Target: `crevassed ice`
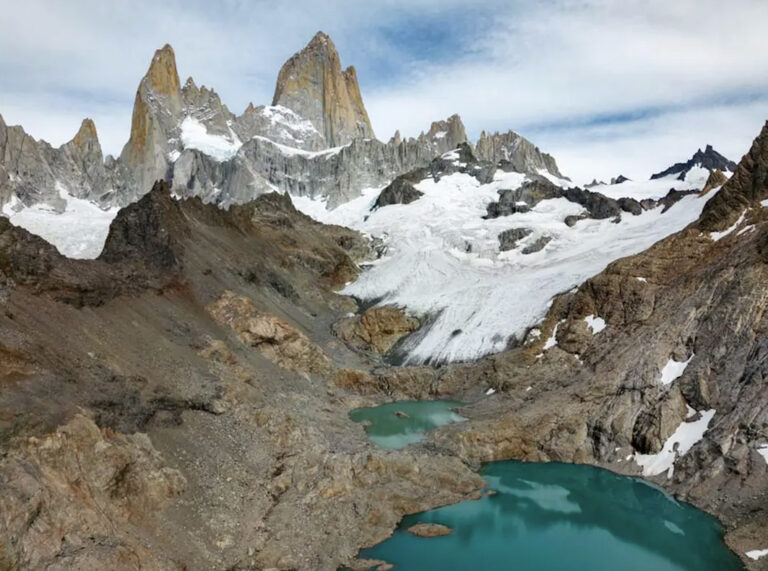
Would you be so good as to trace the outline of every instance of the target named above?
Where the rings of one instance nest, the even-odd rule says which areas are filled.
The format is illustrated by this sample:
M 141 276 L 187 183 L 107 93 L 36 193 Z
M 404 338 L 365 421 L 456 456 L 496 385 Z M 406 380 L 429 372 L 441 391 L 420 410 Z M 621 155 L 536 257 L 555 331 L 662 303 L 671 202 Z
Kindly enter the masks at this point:
M 586 219 L 569 228 L 563 221 L 567 215 L 583 213 L 582 206 L 561 198 L 543 201 L 529 212 L 485 220 L 487 204 L 498 199 L 499 189 L 519 187 L 526 178 L 523 174 L 498 172 L 491 184 L 481 185 L 470 175 L 458 173 L 442 177 L 438 183 L 429 178 L 416 186 L 424 195 L 408 205 L 391 205 L 370 212 L 379 190 L 369 189 L 356 199 L 330 211 L 311 199 L 296 200 L 297 207 L 324 222 L 342 224 L 385 239 L 388 252 L 343 291 L 348 294 L 406 307 L 413 313 L 432 316 L 430 328 L 405 344 L 409 362 L 470 360 L 506 348 L 511 335 L 519 339 L 545 316 L 550 300 L 603 270 L 611 261 L 643 251 L 660 239 L 679 230 L 697 219 L 706 201 L 715 194 L 686 196 L 662 215 L 660 207 L 637 216 L 623 214 L 621 222 Z M 500 253 L 497 234 L 514 227 L 527 227 L 534 231 L 518 243 L 521 247 Z M 546 234 L 553 238 L 544 251 L 523 256 L 521 248 Z

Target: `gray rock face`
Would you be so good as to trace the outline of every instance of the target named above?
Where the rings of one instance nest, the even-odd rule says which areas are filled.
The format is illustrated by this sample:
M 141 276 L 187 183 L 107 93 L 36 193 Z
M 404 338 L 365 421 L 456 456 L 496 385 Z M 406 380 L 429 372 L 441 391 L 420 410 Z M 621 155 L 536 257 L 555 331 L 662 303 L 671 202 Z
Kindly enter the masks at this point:
M 99 198 L 111 183 L 112 174 L 105 165 L 95 126 L 90 119 L 84 120 L 78 132 L 72 140 L 58 148 L 54 148 L 44 141 L 38 141 L 29 135 L 19 126 L 7 126 L 0 115 L 0 203 L 11 201 L 14 196 L 25 206 L 44 201 L 54 208 L 63 208 L 64 203 L 59 194 L 66 192 L 78 198 L 89 197 Z
M 243 114 L 235 119 L 232 128 L 241 140 L 247 140 L 255 136 L 261 136 L 282 145 L 308 151 L 319 151 L 326 148 L 325 139 L 309 120 L 303 118 L 288 108 L 280 106 L 257 106 L 250 105 Z
M 398 144 L 386 144 L 374 139 L 356 139 L 343 147 L 316 152 L 309 152 L 285 148 L 261 136 L 245 142 L 233 159 L 222 163 L 198 151 L 189 149 L 182 152 L 173 167 L 172 175 L 174 192 L 182 196 L 201 196 L 207 201 L 226 205 L 245 202 L 260 194 L 276 190 L 287 191 L 294 195 L 326 199 L 331 208 L 356 197 L 362 188 L 380 186 L 392 180 L 400 174 L 429 163 L 433 156 L 433 146 L 417 139 L 409 139 Z
M 502 134 L 496 133 L 488 135 L 484 130 L 476 143 L 476 153 L 479 159 L 494 163 L 503 163 L 499 166 L 504 170 L 538 175 L 541 169 L 557 177 L 564 178 L 557 166 L 555 159 L 550 155 L 542 152 L 531 142 L 513 131 Z

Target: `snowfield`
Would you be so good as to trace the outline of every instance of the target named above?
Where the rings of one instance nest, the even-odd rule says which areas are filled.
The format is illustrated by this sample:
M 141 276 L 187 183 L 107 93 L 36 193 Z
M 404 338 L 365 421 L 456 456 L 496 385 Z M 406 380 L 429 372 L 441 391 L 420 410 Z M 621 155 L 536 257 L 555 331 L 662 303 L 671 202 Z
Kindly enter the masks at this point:
M 567 291 L 603 270 L 611 261 L 643 251 L 657 241 L 680 230 L 698 218 L 706 201 L 714 195 L 684 197 L 663 214 L 661 207 L 636 216 L 624 212 L 620 221 L 584 219 L 571 228 L 564 223 L 565 216 L 582 214 L 584 208 L 563 198 L 542 201 L 529 212 L 485 220 L 487 204 L 498 199 L 498 190 L 518 188 L 526 179 L 525 174 L 497 172 L 492 183 L 483 186 L 473 177 L 460 173 L 445 176 L 436 183 L 430 178 L 415 185 L 425 195 L 407 205 L 397 204 L 370 211 L 381 189 L 368 189 L 358 198 L 329 211 L 324 202 L 304 197 L 292 197 L 297 208 L 323 222 L 344 225 L 386 240 L 387 252 L 342 292 L 367 300 L 378 300 L 378 305 L 395 304 L 418 316 L 429 316 L 432 324 L 406 342 L 407 363 L 471 360 L 507 348 L 510 337 L 523 338 L 527 329 L 543 320 L 553 296 Z M 687 186 L 679 180 L 648 181 L 646 191 L 642 191 L 640 183 L 615 185 L 623 190 L 637 189 L 637 193 L 623 193 L 635 197 L 664 196 L 673 185 L 679 189 Z M 514 250 L 499 252 L 498 234 L 507 229 L 522 227 L 534 230 Z M 553 238 L 540 252 L 524 255 L 521 249 L 545 235 Z M 617 196 L 612 187 L 600 186 L 593 190 Z M 596 317 L 591 328 L 595 334 L 603 327 Z M 566 187 L 571 183 L 554 179 L 555 183 Z
M 117 207 L 104 210 L 94 203 L 71 196 L 63 185 L 56 183 L 60 198 L 66 202 L 65 210 L 59 214 L 47 204 L 37 204 L 30 207 L 22 207 L 16 197 L 4 206 L 2 212 L 13 224 L 41 237 L 56 247 L 61 254 L 70 258 L 85 259 L 96 258 L 101 253 L 109 231 L 110 224 L 119 211 Z

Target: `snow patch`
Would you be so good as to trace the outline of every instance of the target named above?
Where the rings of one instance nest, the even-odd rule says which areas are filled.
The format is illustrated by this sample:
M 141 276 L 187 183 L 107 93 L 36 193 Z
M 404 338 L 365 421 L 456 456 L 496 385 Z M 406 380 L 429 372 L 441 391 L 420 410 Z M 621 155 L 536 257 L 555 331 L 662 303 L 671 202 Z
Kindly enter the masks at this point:
M 647 283 L 647 279 L 643 277 L 636 277 L 636 280 L 645 283 Z
M 674 468 L 674 463 L 677 458 L 683 456 L 698 442 L 702 439 L 716 411 L 715 408 L 702 412 L 699 420 L 681 423 L 675 431 L 666 441 L 661 451 L 655 454 L 634 454 L 634 460 L 642 469 L 644 476 L 656 476 L 666 471 L 668 479 L 672 477 Z
M 604 330 L 606 326 L 606 322 L 602 318 L 590 315 L 586 317 L 585 316 L 584 320 L 591 331 L 593 335 L 594 335 Z
M 551 335 L 544 344 L 543 349 L 545 351 L 554 347 L 557 345 L 557 341 L 556 337 L 558 326 L 563 322 L 562 320 L 556 324 L 553 329 Z
M 752 550 L 745 553 L 746 556 L 753 560 L 758 560 L 763 557 L 768 556 L 768 549 L 764 549 L 762 550 Z
M 242 143 L 236 135 L 230 130 L 230 136 L 217 135 L 209 134 L 204 124 L 193 117 L 188 116 L 182 121 L 181 128 L 181 140 L 182 144 L 185 149 L 195 149 L 200 151 L 219 162 L 226 161 L 234 157 L 242 145 Z
M 695 355 L 692 355 L 686 362 L 678 362 L 670 358 L 667 363 L 662 369 L 661 382 L 664 385 L 668 385 L 681 376 Z
M 757 452 L 765 459 L 767 465 L 768 463 L 768 444 L 764 444 L 766 445 L 762 445 L 757 448 Z
M 339 153 L 345 147 L 349 146 L 349 144 L 320 151 L 309 151 L 281 144 L 262 136 L 257 135 L 252 138 L 270 143 L 282 152 L 285 156 L 302 156 L 308 158 L 314 158 L 323 157 L 328 158 Z

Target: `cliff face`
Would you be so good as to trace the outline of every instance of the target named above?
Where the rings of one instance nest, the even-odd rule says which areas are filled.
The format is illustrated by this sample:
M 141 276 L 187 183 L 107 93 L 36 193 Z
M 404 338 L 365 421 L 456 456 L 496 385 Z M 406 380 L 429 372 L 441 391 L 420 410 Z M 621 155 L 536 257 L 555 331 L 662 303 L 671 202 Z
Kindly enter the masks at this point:
M 147 73 L 141 81 L 135 97 L 131 126 L 130 137 L 120 156 L 121 164 L 125 179 L 120 193 L 123 203 L 129 202 L 150 189 L 156 180 L 165 178 L 168 170 L 169 160 L 168 153 L 175 149 L 168 141 L 176 135 L 177 140 L 184 108 L 180 83 L 175 61 L 175 55 L 170 45 L 166 45 L 155 53 Z
M 34 139 L 19 126 L 7 126 L 0 115 L 0 203 L 19 201 L 21 206 L 44 202 L 57 211 L 64 208 L 65 202 L 61 195 L 66 193 L 79 198 L 92 197 L 98 200 L 112 180 L 113 174 L 105 164 L 95 125 L 91 119 L 85 119 L 73 139 L 59 148 L 54 148 L 46 142 Z
M 312 122 L 316 129 L 324 136 L 327 148 L 346 144 L 356 138 L 376 138 L 363 103 L 354 66 L 342 71 L 340 60 L 334 44 L 326 34 L 318 32 L 306 47 L 288 60 L 280 70 L 272 104 L 286 107 Z

